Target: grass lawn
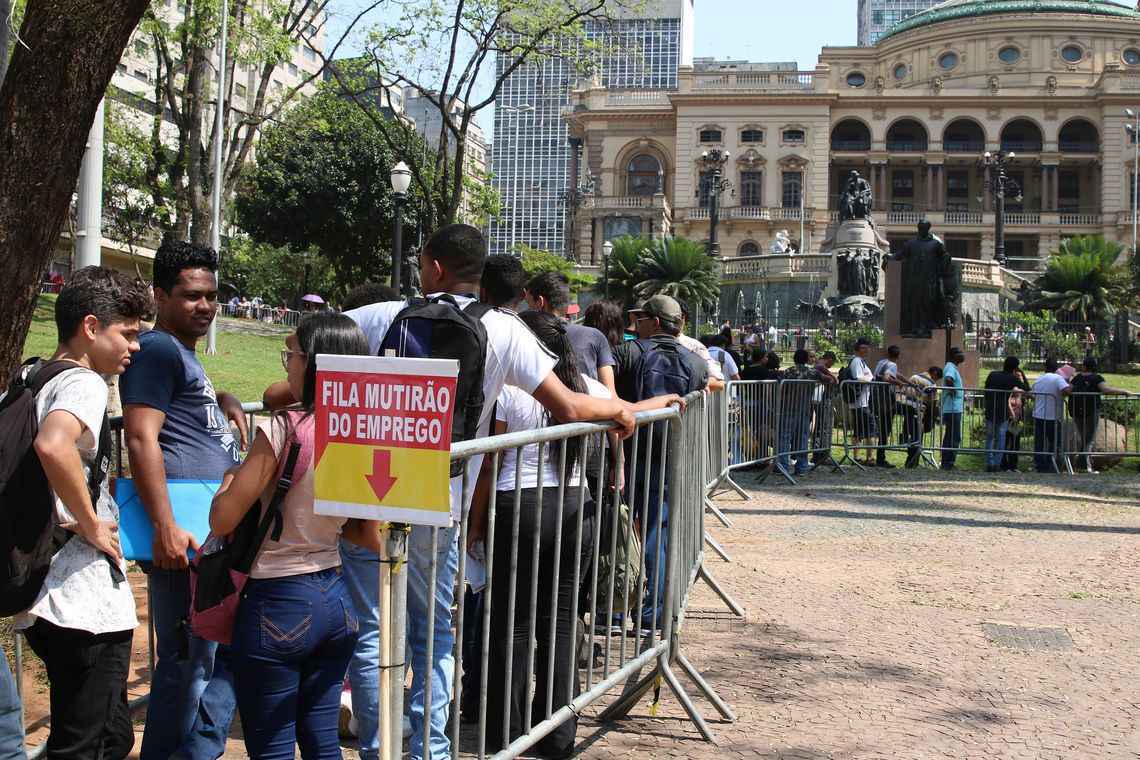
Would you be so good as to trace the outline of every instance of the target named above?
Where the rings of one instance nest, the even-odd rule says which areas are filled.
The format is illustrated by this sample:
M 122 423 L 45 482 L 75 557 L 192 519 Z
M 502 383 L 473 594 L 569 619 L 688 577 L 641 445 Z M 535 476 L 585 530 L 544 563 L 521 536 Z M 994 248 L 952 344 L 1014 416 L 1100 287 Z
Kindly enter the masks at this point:
M 208 375 L 218 390 L 233 393 L 243 401 L 260 401 L 263 392 L 268 385 L 285 377 L 280 362 L 280 352 L 284 347 L 284 334 L 268 336 L 246 334 L 234 331 L 234 326 L 243 322 L 223 319 L 218 337 L 218 354 L 211 356 L 205 354 L 205 339 L 199 341 L 197 353 Z M 57 339 L 54 318 L 54 295 L 41 295 L 24 345 L 24 357 L 37 356 L 48 356 L 56 349 Z
M 1106 373 L 1101 373 L 1108 385 L 1117 388 L 1135 393 L 1140 393 L 1140 375 L 1130 375 Z M 983 369 L 980 374 L 979 383 L 983 388 L 986 379 L 991 372 L 996 370 Z M 1041 374 L 1041 373 L 1027 372 L 1026 375 L 1031 385 Z

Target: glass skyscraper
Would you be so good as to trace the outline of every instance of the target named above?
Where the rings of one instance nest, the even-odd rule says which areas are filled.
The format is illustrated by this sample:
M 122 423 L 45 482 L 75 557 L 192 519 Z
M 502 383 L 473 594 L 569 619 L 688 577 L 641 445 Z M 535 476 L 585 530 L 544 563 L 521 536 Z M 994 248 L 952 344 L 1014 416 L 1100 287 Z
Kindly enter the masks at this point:
M 562 112 L 569 104 L 569 91 L 584 75 L 579 64 L 583 54 L 577 40 L 567 40 L 565 56 L 544 56 L 519 67 L 507 77 L 496 101 L 491 185 L 500 195 L 502 212 L 499 220 L 490 222 L 490 253 L 513 252 L 519 243 L 563 255 L 567 252 L 566 227 L 570 192 L 579 179 L 570 177 L 571 149 Z M 598 68 L 603 86 L 616 89 L 676 89 L 678 66 L 691 62 L 692 0 L 658 0 L 636 18 L 619 19 L 606 24 L 593 23 L 586 29 L 586 38 L 602 43 L 599 48 L 613 52 L 603 56 Z M 500 57 L 495 64 L 499 76 L 514 60 Z
M 883 34 L 896 24 L 918 12 L 938 4 L 941 0 L 859 0 L 858 9 L 858 30 L 857 41 L 860 46 L 874 45 Z

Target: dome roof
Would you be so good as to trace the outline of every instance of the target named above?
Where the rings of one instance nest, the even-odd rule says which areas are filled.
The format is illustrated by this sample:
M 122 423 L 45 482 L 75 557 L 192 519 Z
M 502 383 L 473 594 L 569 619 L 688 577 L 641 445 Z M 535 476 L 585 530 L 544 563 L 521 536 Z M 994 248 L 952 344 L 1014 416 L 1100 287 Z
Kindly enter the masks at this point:
M 915 28 L 950 20 L 996 14 L 1025 13 L 1075 13 L 1140 20 L 1140 12 L 1110 0 L 947 0 L 914 15 L 895 25 L 880 37 L 880 41 L 896 34 Z

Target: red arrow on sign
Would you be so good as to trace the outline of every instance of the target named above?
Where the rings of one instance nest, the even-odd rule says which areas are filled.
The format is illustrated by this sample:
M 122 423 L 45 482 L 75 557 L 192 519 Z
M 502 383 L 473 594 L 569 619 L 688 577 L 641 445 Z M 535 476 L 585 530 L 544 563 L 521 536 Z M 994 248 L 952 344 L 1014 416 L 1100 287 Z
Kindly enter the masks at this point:
M 398 478 L 391 475 L 390 467 L 391 451 L 386 449 L 375 449 L 373 453 L 373 469 L 371 474 L 366 477 L 378 499 L 382 500 L 392 488 Z

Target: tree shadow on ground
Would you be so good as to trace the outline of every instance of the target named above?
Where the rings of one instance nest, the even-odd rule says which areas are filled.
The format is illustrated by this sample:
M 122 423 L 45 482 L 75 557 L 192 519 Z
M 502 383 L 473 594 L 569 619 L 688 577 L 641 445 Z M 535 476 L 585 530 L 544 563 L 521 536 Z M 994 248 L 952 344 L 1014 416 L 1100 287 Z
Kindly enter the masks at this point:
M 1140 535 L 1140 527 L 1027 521 L 1023 522 L 1008 520 L 987 520 L 959 517 L 857 511 L 838 509 L 764 509 L 730 508 L 721 510 L 730 515 L 741 515 L 787 517 L 793 516 L 915 523 L 936 526 L 953 526 L 973 528 L 1004 528 L 1020 530 L 1101 533 Z M 905 508 L 911 509 L 913 505 L 905 504 Z

